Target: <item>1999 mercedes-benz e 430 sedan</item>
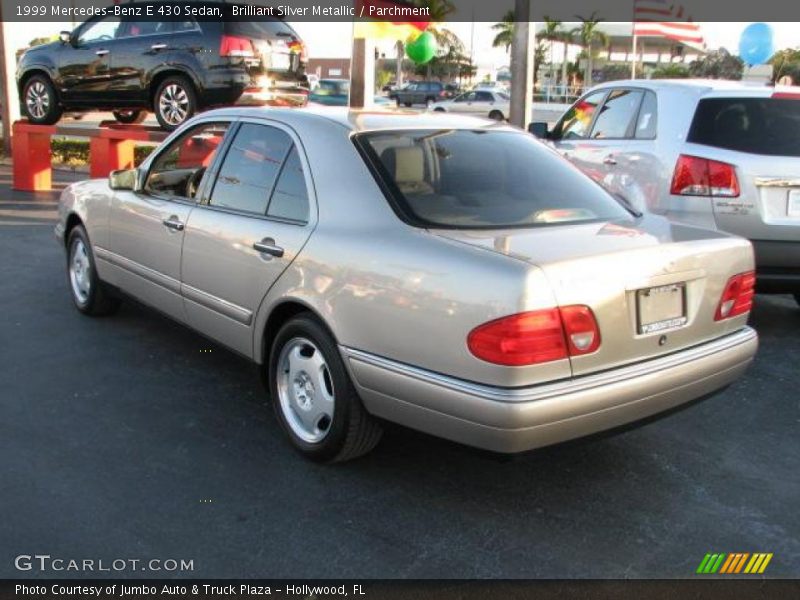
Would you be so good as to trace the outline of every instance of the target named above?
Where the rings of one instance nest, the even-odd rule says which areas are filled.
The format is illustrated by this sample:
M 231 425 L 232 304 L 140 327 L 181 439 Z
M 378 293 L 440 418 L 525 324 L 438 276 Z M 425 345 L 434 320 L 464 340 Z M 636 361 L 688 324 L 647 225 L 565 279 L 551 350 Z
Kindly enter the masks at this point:
M 92 316 L 113 312 L 122 296 L 132 296 L 258 363 L 265 373 L 277 418 L 293 445 L 312 460 L 347 460 L 369 451 L 379 441 L 382 419 L 498 453 L 515 453 L 609 429 L 655 415 L 721 389 L 745 371 L 757 348 L 757 334 L 745 325 L 753 298 L 753 252 L 747 240 L 638 214 L 533 137 L 509 126 L 468 117 L 322 109 L 226 109 L 202 114 L 177 131 L 137 170 L 113 172 L 109 179 L 74 183 L 62 193 L 57 234 L 66 249 L 69 288 L 77 309 Z

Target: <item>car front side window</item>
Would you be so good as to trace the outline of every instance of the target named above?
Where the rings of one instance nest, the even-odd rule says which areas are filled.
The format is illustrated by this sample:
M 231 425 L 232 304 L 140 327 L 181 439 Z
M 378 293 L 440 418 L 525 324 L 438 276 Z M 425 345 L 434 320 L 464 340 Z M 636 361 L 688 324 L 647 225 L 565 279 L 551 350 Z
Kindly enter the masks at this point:
M 204 173 L 212 163 L 228 127 L 228 123 L 204 123 L 193 128 L 181 136 L 155 158 L 147 177 L 144 189 L 147 193 L 192 201 L 196 198 Z
M 601 103 L 606 93 L 605 91 L 597 91 L 586 96 L 575 103 L 564 116 L 555 129 L 553 138 L 566 140 L 573 139 L 581 139 L 587 137 L 597 108 Z
M 78 45 L 114 40 L 117 36 L 121 21 L 118 17 L 110 16 L 87 24 L 79 33 L 78 40 Z

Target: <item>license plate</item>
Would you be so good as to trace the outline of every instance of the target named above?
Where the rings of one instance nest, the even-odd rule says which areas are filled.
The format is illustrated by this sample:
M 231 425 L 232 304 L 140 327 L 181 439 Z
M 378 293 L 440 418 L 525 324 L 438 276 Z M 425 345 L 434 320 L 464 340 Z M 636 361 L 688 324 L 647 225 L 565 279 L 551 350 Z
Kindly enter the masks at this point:
M 685 283 L 679 283 L 638 290 L 636 293 L 637 301 L 639 334 L 647 334 L 672 329 L 683 326 L 687 321 L 685 303 Z
M 291 55 L 275 52 L 273 52 L 271 56 L 271 68 L 277 70 L 289 70 L 291 66 Z
M 800 190 L 790 190 L 789 193 L 787 209 L 787 216 L 795 218 L 800 218 Z

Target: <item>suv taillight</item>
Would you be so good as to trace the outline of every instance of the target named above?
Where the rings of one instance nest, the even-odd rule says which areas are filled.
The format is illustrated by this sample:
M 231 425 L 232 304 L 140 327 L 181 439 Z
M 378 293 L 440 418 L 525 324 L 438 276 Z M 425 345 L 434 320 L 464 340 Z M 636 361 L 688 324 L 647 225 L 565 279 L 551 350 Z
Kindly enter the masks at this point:
M 298 40 L 294 40 L 288 43 L 288 47 L 291 52 L 298 54 L 301 62 L 305 61 L 306 55 L 306 51 L 305 46 L 302 41 Z
M 738 197 L 740 192 L 739 185 L 734 166 L 723 162 L 687 155 L 680 155 L 675 167 L 670 192 L 675 195 L 694 196 Z
M 596 351 L 600 344 L 600 332 L 591 309 L 586 306 L 576 305 L 566 307 L 538 310 L 507 316 L 478 326 L 468 334 L 467 343 L 470 352 L 478 358 L 496 364 L 508 366 L 523 366 L 559 360 Z
M 755 284 L 755 271 L 750 271 L 744 273 L 738 274 L 730 278 L 724 290 L 714 317 L 716 322 L 737 316 L 751 311 L 753 301 Z
M 252 43 L 249 39 L 241 37 L 229 35 L 222 35 L 220 46 L 220 57 L 241 57 L 250 58 L 255 57 L 255 52 Z

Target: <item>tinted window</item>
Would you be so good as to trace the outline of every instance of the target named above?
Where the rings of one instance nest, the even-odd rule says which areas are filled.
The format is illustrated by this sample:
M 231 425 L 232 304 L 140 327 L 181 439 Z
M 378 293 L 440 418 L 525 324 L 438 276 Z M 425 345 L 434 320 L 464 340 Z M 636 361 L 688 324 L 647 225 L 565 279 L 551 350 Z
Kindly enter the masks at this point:
M 640 139 L 655 139 L 657 128 L 657 102 L 656 95 L 652 92 L 646 91 L 640 109 L 635 132 L 635 138 Z
M 688 141 L 695 143 L 761 155 L 800 156 L 800 99 L 768 98 L 708 98 L 699 102 L 689 133 Z
M 111 16 L 90 23 L 81 30 L 78 40 L 79 43 L 86 43 L 106 41 L 112 40 L 116 38 L 118 30 L 120 26 L 120 18 Z
M 297 148 L 293 146 L 284 164 L 274 190 L 267 213 L 270 216 L 304 222 L 308 220 L 308 198 L 306 185 L 302 167 Z
M 494 99 L 491 93 L 487 92 L 477 92 L 476 95 L 476 100 L 480 102 L 492 102 Z
M 152 20 L 148 21 L 130 21 L 125 23 L 124 28 L 124 32 L 121 37 L 133 37 L 145 35 L 162 34 L 167 34 L 172 32 L 172 22 L 168 21 L 157 21 Z
M 210 205 L 265 215 L 269 197 L 282 165 L 290 149 L 292 142 L 288 135 L 282 131 L 273 127 L 243 123 L 226 154 L 210 199 Z
M 228 125 L 224 123 L 206 123 L 193 128 L 169 145 L 154 161 L 149 172 L 145 187 L 149 193 L 193 199 L 199 190 L 200 183 L 207 167 L 211 165 Z
M 224 22 L 224 29 L 226 34 L 259 39 L 272 39 L 276 37 L 281 37 L 288 40 L 298 37 L 290 26 L 283 22 L 278 20 L 269 20 L 237 21 L 235 16 Z M 226 11 L 231 11 L 229 4 Z
M 377 176 L 385 182 L 399 211 L 417 224 L 438 227 L 484 228 L 521 227 L 600 219 L 619 219 L 630 215 L 600 187 L 569 163 L 528 135 L 515 132 L 476 130 L 414 130 L 365 133 L 357 138 L 377 165 Z
M 597 117 L 590 136 L 593 139 L 616 139 L 630 137 L 630 130 L 638 111 L 642 96 L 642 92 L 637 90 L 613 90 L 608 96 Z
M 606 91 L 599 91 L 589 95 L 575 103 L 567 112 L 560 124 L 560 133 L 558 127 L 556 130 L 556 137 L 567 139 L 583 138 L 587 136 L 596 110 L 605 95 Z

